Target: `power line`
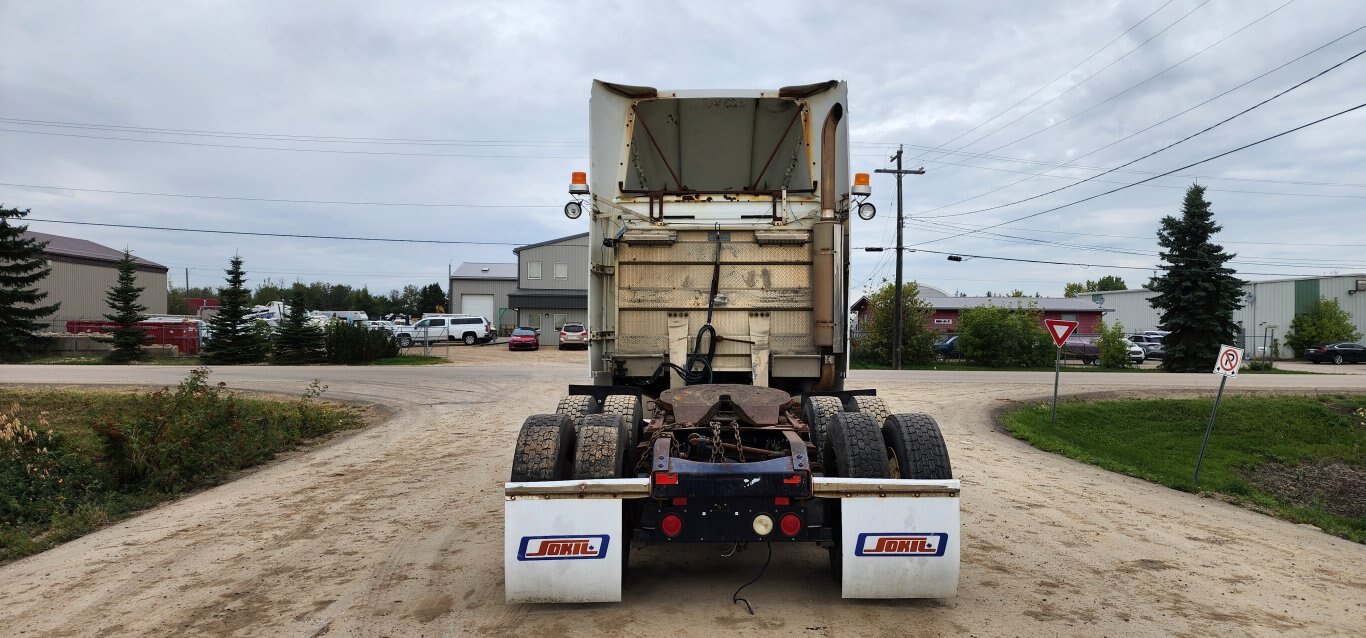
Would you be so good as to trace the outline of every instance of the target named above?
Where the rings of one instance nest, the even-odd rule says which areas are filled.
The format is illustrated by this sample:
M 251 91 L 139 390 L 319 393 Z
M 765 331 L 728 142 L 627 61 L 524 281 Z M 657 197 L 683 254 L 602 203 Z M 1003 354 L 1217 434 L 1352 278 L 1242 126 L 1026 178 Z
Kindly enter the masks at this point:
M 171 140 L 159 140 L 41 131 L 33 131 L 5 128 L 0 128 L 0 132 L 63 137 L 188 146 L 313 153 L 388 156 L 423 157 L 444 157 L 524 159 L 587 159 L 587 155 L 564 156 L 560 155 L 533 155 L 433 153 L 334 149 L 314 149 L 266 146 L 257 146 Z
M 1132 266 L 1097 264 L 1005 257 L 953 252 L 938 251 L 926 249 L 915 249 L 915 252 L 920 252 L 939 255 L 951 255 L 965 258 L 1051 265 L 1058 265 L 1115 269 L 1140 270 L 1159 270 L 1167 268 L 1166 266 Z M 1305 273 L 1275 273 L 1234 271 L 1241 275 L 1271 276 L 1290 277 L 1305 277 Z M 1221 272 L 1220 270 L 1200 269 L 1191 269 L 1192 272 Z
M 1152 17 L 1174 1 L 1169 0 L 1114 38 L 1060 75 L 1041 86 L 1015 103 L 973 127 L 940 144 L 941 148 L 975 131 L 1017 107 L 1053 84 L 1062 79 L 1106 49 Z M 1143 46 L 1159 35 L 1167 30 L 1205 4 L 1203 2 L 1182 17 L 1129 51 L 1115 61 L 1119 61 Z M 1110 65 L 1094 73 L 1072 87 L 1068 92 L 1111 66 Z M 915 157 L 911 161 L 924 157 L 925 152 Z M 1050 103 L 1066 93 L 1066 92 L 1045 103 Z
M 324 200 L 266 198 L 258 197 L 205 195 L 113 190 L 10 183 L 0 182 L 0 186 L 41 189 L 146 196 L 262 202 L 368 206 L 477 208 L 560 208 L 557 206 L 539 205 L 471 204 L 441 203 L 344 201 Z
M 1248 194 L 1276 196 L 1334 198 L 1366 199 L 1366 195 L 1352 195 L 1309 193 L 1295 193 L 1268 191 L 1251 191 L 1247 190 L 1206 188 L 1208 192 Z M 992 167 L 980 166 L 965 164 L 954 164 L 960 166 L 989 171 L 1030 175 L 1032 177 L 1044 177 L 1077 181 L 1085 180 L 1089 178 L 1060 175 L 1052 175 Z M 1154 184 L 1142 184 L 1146 188 L 1155 188 L 1185 190 L 1186 186 Z M 1127 182 L 1099 179 L 1090 179 L 1096 183 L 1115 184 L 1122 184 Z M 1154 171 L 1133 171 L 1121 170 L 1116 172 L 1147 174 L 1158 174 Z M 917 216 L 916 219 L 935 219 L 952 215 L 943 216 Z M 948 162 L 930 160 L 930 163 L 953 164 Z M 1180 174 L 1174 177 L 1182 177 Z
M 1220 244 L 1263 245 L 1291 246 L 1326 247 L 1366 247 L 1366 244 L 1339 244 L 1317 243 L 1299 243 L 1279 241 L 1269 242 L 1221 240 Z M 1014 227 L 1014 230 L 1054 234 L 1099 237 L 1107 238 L 1149 240 L 1153 237 L 1131 236 L 1079 232 L 1077 231 L 1063 231 L 1048 229 Z M 960 224 L 965 227 L 973 229 L 973 226 Z M 988 226 L 981 226 L 975 228 L 984 229 Z M 936 222 L 946 225 L 942 222 Z
M 939 210 L 979 198 L 1014 186 L 1029 180 L 1034 176 L 1043 175 L 1059 167 L 1078 167 L 1071 163 L 1092 155 L 1171 121 L 1243 87 L 1340 41 L 1366 28 L 1365 24 L 1349 32 L 1209 98 L 1144 128 L 1119 138 L 1072 159 L 1066 163 L 1038 162 L 1052 165 L 1049 169 L 1035 174 L 1031 177 L 1019 180 L 952 203 L 925 210 L 922 214 Z M 989 157 L 995 159 L 1008 159 L 984 154 L 977 157 Z M 958 166 L 974 166 L 959 163 Z M 1203 179 L 1198 176 L 1185 176 Z M 1097 168 L 1092 169 L 1087 170 L 1106 170 Z M 1125 171 L 1138 173 L 1143 171 Z
M 399 238 L 383 238 L 302 234 L 277 233 L 186 228 L 139 225 L 71 221 L 26 217 L 24 221 L 34 221 L 51 223 L 150 230 L 248 236 L 339 240 L 356 241 L 456 245 L 521 246 L 526 243 L 469 241 Z
M 1012 145 L 1046 131 L 1087 113 L 1113 100 L 1126 94 L 1134 89 L 1163 75 L 1181 65 L 1215 47 L 1274 14 L 1295 1 L 1288 1 L 1211 44 L 1139 82 L 1079 112 L 1057 121 L 1029 134 L 990 149 L 985 152 L 990 153 Z
M 985 227 L 984 230 L 998 227 L 1072 206 L 1130 188 L 1231 154 L 1318 124 L 1366 107 L 1366 102 L 1319 119 L 1262 139 L 1186 165 L 1170 171 L 1075 201 L 1003 222 Z M 969 235 L 980 231 L 970 231 L 960 234 L 919 243 L 913 246 Z
M 1238 254 L 1230 263 L 1249 265 L 1274 266 L 1294 268 L 1315 268 L 1366 269 L 1366 265 L 1355 263 L 1347 263 L 1335 260 L 1291 258 L 1261 257 Z M 1002 241 L 1032 245 L 1044 245 L 1098 252 L 1103 252 L 1133 256 L 1156 257 L 1156 253 L 1139 249 L 1112 247 L 1062 242 L 983 231 L 982 234 L 1000 239 Z M 933 225 L 951 229 L 950 231 L 938 230 L 932 226 L 921 230 L 950 234 L 955 230 L 967 230 L 967 228 L 946 223 L 935 223 Z
M 538 146 L 556 147 L 569 146 L 588 146 L 582 142 L 515 140 L 477 140 L 414 138 L 391 138 L 324 136 L 239 132 L 167 128 L 91 123 L 0 117 L 0 122 L 22 125 L 156 134 L 219 138 L 314 142 L 322 143 L 381 144 L 404 145 L 468 146 Z
M 1210 126 L 1160 148 L 1113 168 L 1062 187 L 1009 203 L 965 212 L 926 217 L 921 214 L 920 219 L 965 216 L 998 209 L 1030 201 L 1065 190 L 1152 157 L 1221 126 L 1265 105 L 1322 77 L 1328 73 L 1363 55 L 1366 55 L 1366 48 L 1310 77 Z

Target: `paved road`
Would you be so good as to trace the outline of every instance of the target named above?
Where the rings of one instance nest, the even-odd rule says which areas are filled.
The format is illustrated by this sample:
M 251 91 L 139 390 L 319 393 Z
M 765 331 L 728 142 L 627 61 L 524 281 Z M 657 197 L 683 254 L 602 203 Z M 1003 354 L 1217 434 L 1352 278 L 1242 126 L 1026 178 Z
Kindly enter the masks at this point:
M 758 550 L 723 559 L 712 546 L 634 552 L 626 600 L 616 605 L 505 605 L 501 589 L 501 483 L 507 475 L 511 441 L 525 414 L 552 411 L 565 383 L 587 381 L 582 366 L 502 357 L 504 364 L 412 368 L 252 367 L 215 369 L 212 380 L 247 389 L 299 393 L 316 377 L 331 387 L 326 396 L 390 404 L 394 418 L 332 444 L 287 458 L 229 484 L 182 499 L 47 552 L 0 568 L 0 634 L 30 636 L 163 635 L 315 636 L 566 635 L 791 635 L 1344 635 L 1361 631 L 1366 613 L 1366 547 L 1213 500 L 1173 491 L 1034 450 L 994 429 L 990 415 L 996 407 L 1048 395 L 1053 378 L 1047 373 L 855 372 L 849 385 L 876 387 L 896 411 L 928 411 L 943 425 L 957 475 L 963 482 L 963 579 L 959 598 L 942 601 L 844 601 L 827 575 L 824 552 L 809 546 L 779 546 L 763 580 L 745 591 L 757 615 L 730 603 L 730 592 L 757 572 L 764 558 Z M 0 383 L 99 384 L 174 384 L 187 368 L 76 366 L 0 366 Z M 1064 394 L 1142 389 L 1213 394 L 1215 376 L 1070 372 L 1063 377 Z M 1237 389 L 1324 392 L 1366 390 L 1361 376 L 1245 375 L 1229 384 Z

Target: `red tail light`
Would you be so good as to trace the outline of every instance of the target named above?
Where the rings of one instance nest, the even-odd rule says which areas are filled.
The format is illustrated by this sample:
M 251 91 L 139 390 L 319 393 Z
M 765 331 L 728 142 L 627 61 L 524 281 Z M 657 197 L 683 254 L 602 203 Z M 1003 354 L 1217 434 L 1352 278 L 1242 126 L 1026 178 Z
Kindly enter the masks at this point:
M 675 514 L 667 514 L 662 519 L 660 525 L 660 529 L 666 536 L 673 537 L 678 535 L 681 531 L 683 526 L 683 522 L 681 518 Z
M 654 482 L 658 485 L 677 485 L 679 482 L 679 478 L 677 474 L 673 474 L 661 472 L 654 474 Z
M 798 515 L 790 513 L 783 516 L 780 521 L 780 528 L 783 533 L 788 536 L 794 536 L 800 532 L 802 527 L 802 521 Z

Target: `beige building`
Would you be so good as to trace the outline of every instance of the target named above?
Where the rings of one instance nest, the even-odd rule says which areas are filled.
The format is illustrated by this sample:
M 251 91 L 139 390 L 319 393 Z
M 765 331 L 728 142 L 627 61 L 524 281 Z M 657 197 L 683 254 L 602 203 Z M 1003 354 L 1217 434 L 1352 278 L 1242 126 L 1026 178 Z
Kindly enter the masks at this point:
M 29 231 L 24 234 L 47 244 L 43 254 L 51 266 L 51 273 L 37 284 L 49 293 L 43 304 L 61 303 L 55 314 L 48 318 L 56 331 L 64 331 L 66 320 L 104 320 L 103 315 L 110 312 L 106 298 L 107 292 L 117 283 L 118 265 L 124 254 L 120 251 L 86 240 Z M 148 308 L 147 315 L 166 314 L 168 267 L 135 256 L 137 285 L 144 288 L 139 302 Z

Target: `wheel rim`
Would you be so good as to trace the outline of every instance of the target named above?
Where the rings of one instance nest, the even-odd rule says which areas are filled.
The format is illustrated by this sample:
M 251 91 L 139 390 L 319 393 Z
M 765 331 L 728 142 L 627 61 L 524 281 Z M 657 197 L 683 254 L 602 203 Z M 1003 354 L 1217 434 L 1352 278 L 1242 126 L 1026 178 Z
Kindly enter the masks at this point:
M 889 475 L 891 479 L 898 479 L 902 478 L 899 459 L 895 451 L 892 447 L 886 447 L 888 469 Z
M 1339 354 L 1335 354 L 1333 360 L 1334 364 L 1340 364 L 1344 361 L 1343 360 L 1342 356 Z

